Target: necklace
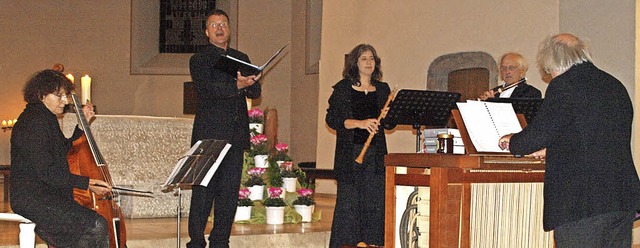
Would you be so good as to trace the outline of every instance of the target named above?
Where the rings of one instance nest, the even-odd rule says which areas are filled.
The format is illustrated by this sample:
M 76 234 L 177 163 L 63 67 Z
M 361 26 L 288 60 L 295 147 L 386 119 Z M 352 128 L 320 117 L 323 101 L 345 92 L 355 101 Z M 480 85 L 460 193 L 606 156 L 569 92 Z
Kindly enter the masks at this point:
M 372 85 L 367 85 L 369 86 L 364 87 L 364 91 L 365 95 L 368 95 L 369 91 L 369 87 Z

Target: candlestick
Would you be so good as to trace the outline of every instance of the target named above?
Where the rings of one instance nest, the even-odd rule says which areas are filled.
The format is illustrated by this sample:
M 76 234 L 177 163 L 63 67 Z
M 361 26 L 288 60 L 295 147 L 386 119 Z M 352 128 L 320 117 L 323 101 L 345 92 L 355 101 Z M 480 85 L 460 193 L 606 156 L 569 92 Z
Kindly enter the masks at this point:
M 81 82 L 82 100 L 82 104 L 86 104 L 87 101 L 91 101 L 91 77 L 90 77 L 87 75 L 86 75 L 81 78 Z
M 74 76 L 71 74 L 67 74 L 66 76 L 73 84 L 74 82 Z

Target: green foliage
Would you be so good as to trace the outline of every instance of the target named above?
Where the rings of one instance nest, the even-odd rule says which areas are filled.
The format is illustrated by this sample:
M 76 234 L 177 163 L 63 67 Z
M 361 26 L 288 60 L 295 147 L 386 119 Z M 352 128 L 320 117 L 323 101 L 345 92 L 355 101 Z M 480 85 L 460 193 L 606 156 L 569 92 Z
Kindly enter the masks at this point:
M 315 202 L 312 197 L 308 196 L 299 196 L 297 199 L 292 202 L 292 205 L 304 205 L 308 206 L 315 205 Z
M 242 184 L 246 187 L 251 187 L 257 185 L 265 185 L 264 179 L 261 177 L 253 176 L 249 176 L 248 179 Z
M 254 202 L 250 199 L 248 198 L 244 198 L 246 199 L 239 199 L 238 202 L 238 206 L 254 206 Z
M 264 206 L 275 207 L 279 207 L 286 206 L 286 204 L 282 198 L 277 197 L 273 198 L 269 197 L 263 201 Z
M 269 161 L 269 166 L 267 169 L 265 174 L 266 174 L 268 178 L 269 184 L 272 187 L 281 187 L 283 186 L 283 182 L 279 167 L 275 161 Z

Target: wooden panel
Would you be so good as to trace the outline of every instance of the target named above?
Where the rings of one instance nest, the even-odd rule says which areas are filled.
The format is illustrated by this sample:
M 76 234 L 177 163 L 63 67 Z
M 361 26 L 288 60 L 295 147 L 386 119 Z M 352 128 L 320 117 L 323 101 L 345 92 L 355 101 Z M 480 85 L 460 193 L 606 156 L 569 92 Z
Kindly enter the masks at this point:
M 462 94 L 460 101 L 473 100 L 477 99 L 477 97 L 485 91 L 489 90 L 489 70 L 485 68 L 470 68 L 466 69 L 456 70 L 449 73 L 448 78 L 447 87 L 449 92 L 457 92 Z

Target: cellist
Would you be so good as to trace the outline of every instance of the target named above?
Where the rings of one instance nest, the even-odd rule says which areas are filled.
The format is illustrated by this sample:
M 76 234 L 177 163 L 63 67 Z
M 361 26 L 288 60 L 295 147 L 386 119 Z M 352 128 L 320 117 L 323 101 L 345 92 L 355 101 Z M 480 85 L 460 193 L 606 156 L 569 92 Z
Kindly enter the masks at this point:
M 60 72 L 53 70 L 44 70 L 36 73 L 26 84 L 22 92 L 27 105 L 12 130 L 11 143 L 11 207 L 14 212 L 36 223 L 35 231 L 47 244 L 57 247 L 109 247 L 109 235 L 107 221 L 96 212 L 81 205 L 74 201 L 73 189 L 87 189 L 98 194 L 108 194 L 112 187 L 104 181 L 71 174 L 67 160 L 67 153 L 73 141 L 82 135 L 83 131 L 76 127 L 71 138 L 65 138 L 60 128 L 57 117 L 63 113 L 64 106 L 68 103 L 67 97 L 73 89 L 73 84 Z M 82 110 L 87 119 L 91 119 L 94 115 L 92 104 L 87 104 Z

